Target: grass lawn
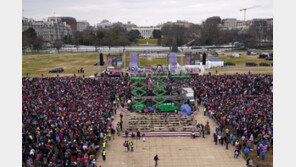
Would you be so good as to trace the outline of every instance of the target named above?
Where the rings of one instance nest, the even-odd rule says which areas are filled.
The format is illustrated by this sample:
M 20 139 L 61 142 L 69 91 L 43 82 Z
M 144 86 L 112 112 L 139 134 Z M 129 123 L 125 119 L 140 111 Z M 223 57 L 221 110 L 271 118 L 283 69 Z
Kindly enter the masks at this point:
M 98 54 L 94 53 L 86 53 L 80 54 L 82 53 L 78 54 L 67 54 L 45 55 L 41 55 L 23 56 L 22 59 L 22 76 L 26 76 L 27 72 L 30 76 L 39 76 L 44 73 L 44 76 L 55 76 L 58 74 L 54 74 L 48 73 L 49 70 L 60 67 L 64 68 L 64 72 L 58 75 L 63 76 L 70 76 L 76 74 L 77 76 L 81 76 L 84 74 L 78 74 L 76 71 L 82 67 L 85 69 L 85 76 L 89 76 L 92 75 L 98 71 L 98 66 L 96 66 L 92 65 L 98 61 Z M 104 55 L 105 63 L 106 61 L 106 55 Z
M 236 64 L 237 65 L 245 65 L 246 62 L 254 62 L 258 64 L 262 62 L 270 63 L 274 62 L 272 61 L 263 59 L 259 59 L 258 56 L 259 55 L 246 55 L 246 52 L 238 52 L 242 55 L 241 56 L 240 58 L 231 58 L 230 55 L 232 55 L 232 52 L 225 52 L 225 54 L 224 55 L 220 55 L 217 57 L 225 62 L 232 62 Z
M 216 69 L 218 74 L 234 74 L 238 73 L 239 74 L 248 73 L 250 71 L 252 73 L 267 73 L 272 74 L 273 72 L 273 68 L 272 66 L 268 67 L 253 67 L 237 66 L 229 66 L 227 67 L 214 68 L 207 70 L 212 74 L 216 74 Z
M 135 45 L 137 46 L 146 45 L 147 45 L 147 41 L 148 43 L 148 45 L 152 45 L 156 46 L 157 44 L 157 39 L 137 39 L 137 41 Z
M 84 75 L 87 77 L 92 75 L 97 72 L 98 72 L 98 68 L 104 69 L 104 67 L 96 66 L 92 65 L 98 61 L 98 53 L 75 53 L 71 54 L 66 54 L 44 55 L 38 55 L 22 56 L 22 76 L 26 76 L 27 72 L 31 76 L 41 76 L 42 73 L 45 76 L 56 76 L 57 74 L 48 73 L 49 70 L 60 67 L 64 68 L 64 72 L 58 75 L 61 76 L 71 76 L 75 74 L 78 76 L 82 76 L 83 74 L 78 74 L 76 71 L 82 67 L 86 70 L 85 71 Z M 244 56 L 235 59 L 229 58 L 225 55 L 220 55 L 219 58 L 224 59 L 230 59 L 239 66 L 230 67 L 214 68 L 209 70 L 213 75 L 217 69 L 219 74 L 223 74 L 248 73 L 249 71 L 253 73 L 272 73 L 274 67 L 248 67 L 240 66 L 245 64 L 245 62 L 250 61 L 259 63 L 260 62 L 266 62 L 266 60 L 262 60 L 257 58 L 257 56 Z M 167 65 L 167 57 L 157 58 L 139 57 L 139 65 L 144 66 L 151 65 L 152 67 L 159 64 L 163 65 Z M 128 52 L 126 58 L 126 67 L 130 66 L 129 65 L 129 56 L 130 52 Z M 182 58 L 178 57 L 178 63 L 181 64 L 181 59 Z M 106 54 L 104 54 L 104 60 L 106 64 Z M 183 59 L 183 63 L 185 63 L 185 59 Z

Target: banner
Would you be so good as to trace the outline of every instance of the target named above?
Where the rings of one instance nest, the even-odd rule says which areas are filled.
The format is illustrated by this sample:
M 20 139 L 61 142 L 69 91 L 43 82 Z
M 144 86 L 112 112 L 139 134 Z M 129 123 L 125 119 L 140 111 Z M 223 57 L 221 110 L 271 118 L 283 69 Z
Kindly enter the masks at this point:
M 173 71 L 177 69 L 177 53 L 169 53 L 170 61 L 170 69 L 168 70 Z
M 138 59 L 139 55 L 137 54 L 130 54 L 130 63 L 129 67 L 130 73 L 136 73 L 138 70 Z
M 123 111 L 121 112 L 127 113 L 128 110 L 120 105 L 119 105 L 121 110 Z
M 197 137 L 200 137 L 200 135 L 199 131 L 140 131 L 140 135 L 145 134 L 145 137 L 190 137 L 192 136 L 192 132 L 194 132 Z M 138 133 L 135 131 L 129 131 L 128 136 L 131 136 L 132 132 L 134 134 Z M 122 132 L 122 136 L 125 137 L 125 132 Z
M 190 56 L 186 55 L 185 56 L 185 65 L 190 65 Z
M 112 66 L 112 58 L 109 56 L 107 56 L 107 66 L 110 66 L 108 67 Z
M 199 109 L 197 108 L 194 112 L 193 110 L 193 115 L 196 115 L 198 113 Z
M 144 56 L 151 57 L 167 57 L 168 53 L 141 53 L 140 52 L 139 57 L 146 57 Z

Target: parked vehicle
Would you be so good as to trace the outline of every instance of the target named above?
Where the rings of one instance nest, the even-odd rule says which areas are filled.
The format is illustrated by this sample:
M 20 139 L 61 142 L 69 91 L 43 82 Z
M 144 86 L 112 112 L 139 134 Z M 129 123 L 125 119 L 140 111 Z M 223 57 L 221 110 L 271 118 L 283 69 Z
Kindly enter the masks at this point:
M 56 68 L 51 70 L 50 69 L 49 73 L 60 73 L 64 72 L 64 69 L 62 68 Z
M 258 66 L 270 66 L 270 64 L 262 62 L 258 64 L 260 65 Z
M 246 66 L 256 66 L 258 65 L 254 62 L 248 62 L 247 61 Z
M 224 63 L 224 66 L 235 66 L 235 63 L 231 62 L 228 62 Z

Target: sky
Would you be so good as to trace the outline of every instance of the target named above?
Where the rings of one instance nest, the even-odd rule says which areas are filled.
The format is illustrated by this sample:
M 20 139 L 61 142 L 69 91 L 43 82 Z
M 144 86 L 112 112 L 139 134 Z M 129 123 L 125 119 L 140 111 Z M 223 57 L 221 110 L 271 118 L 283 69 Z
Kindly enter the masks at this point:
M 239 10 L 242 8 L 247 8 L 257 6 L 257 7 L 247 10 L 247 20 L 255 18 L 273 18 L 273 0 L 23 0 L 23 17 L 32 18 L 36 20 L 41 20 L 50 16 L 56 15 L 61 16 L 70 16 L 76 18 L 76 20 L 87 20 L 91 25 L 95 25 L 105 19 L 109 20 L 111 22 L 115 22 L 119 21 L 125 23 L 129 20 L 139 26 L 152 26 L 169 21 L 186 20 L 198 24 L 202 23 L 207 18 L 213 16 L 220 16 L 222 19 L 227 18 L 235 18 L 240 20 L 244 20 L 244 14 Z

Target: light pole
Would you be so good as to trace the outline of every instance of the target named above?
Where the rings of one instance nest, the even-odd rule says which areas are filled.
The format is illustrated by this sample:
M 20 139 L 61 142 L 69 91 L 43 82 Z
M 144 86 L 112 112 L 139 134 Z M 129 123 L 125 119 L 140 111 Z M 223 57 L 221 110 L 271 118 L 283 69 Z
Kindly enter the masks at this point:
M 125 48 L 124 46 L 123 50 L 124 64 L 124 72 L 126 69 L 126 55 Z

